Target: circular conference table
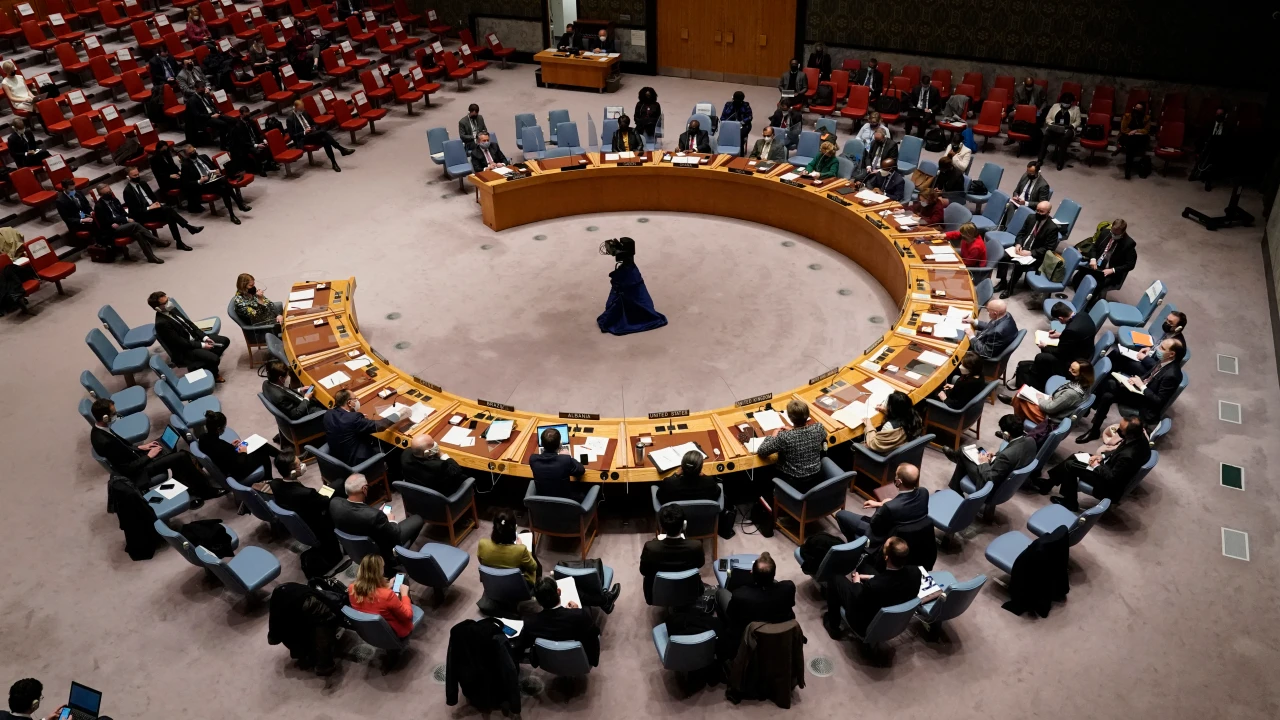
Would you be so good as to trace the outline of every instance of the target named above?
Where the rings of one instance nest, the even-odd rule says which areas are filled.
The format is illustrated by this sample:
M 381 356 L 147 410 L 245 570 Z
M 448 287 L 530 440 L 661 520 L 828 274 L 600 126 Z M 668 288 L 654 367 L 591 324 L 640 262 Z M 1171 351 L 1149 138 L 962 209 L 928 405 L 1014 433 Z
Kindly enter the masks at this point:
M 892 328 L 857 357 L 793 389 L 739 400 L 734 406 L 708 410 L 655 408 L 646 417 L 606 418 L 572 409 L 553 414 L 521 409 L 486 400 L 461 397 L 389 364 L 361 334 L 354 301 L 356 278 L 306 281 L 293 284 L 282 335 L 292 369 L 327 406 L 339 390 L 348 389 L 361 399 L 361 412 L 374 420 L 390 411 L 401 416 L 377 437 L 402 449 L 418 434 L 429 433 L 466 468 L 531 478 L 528 459 L 535 451 L 540 427 L 567 424 L 575 457 L 587 453 L 585 480 L 596 482 L 657 481 L 671 470 L 657 466 L 675 452 L 653 453 L 695 441 L 707 455 L 705 474 L 722 474 L 772 464 L 749 451 L 750 433 L 788 422 L 781 411 L 793 397 L 809 404 L 832 445 L 860 438 L 868 414 L 890 391 L 901 390 L 919 402 L 944 382 L 969 346 L 965 334 L 939 339 L 955 329 L 959 318 L 975 312 L 974 288 L 966 268 L 935 231 L 919 229 L 896 201 L 852 193 L 848 181 L 835 178 L 817 182 L 795 175 L 792 165 L 763 163 L 725 155 L 677 156 L 657 151 L 629 157 L 594 153 L 537 161 L 472 175 L 485 224 L 496 231 L 547 219 L 596 212 L 666 211 L 712 214 L 765 224 L 813 239 L 841 253 L 865 268 L 903 307 Z M 510 434 L 498 442 L 485 439 L 491 424 L 513 420 Z M 644 459 L 638 459 L 637 443 L 645 446 Z

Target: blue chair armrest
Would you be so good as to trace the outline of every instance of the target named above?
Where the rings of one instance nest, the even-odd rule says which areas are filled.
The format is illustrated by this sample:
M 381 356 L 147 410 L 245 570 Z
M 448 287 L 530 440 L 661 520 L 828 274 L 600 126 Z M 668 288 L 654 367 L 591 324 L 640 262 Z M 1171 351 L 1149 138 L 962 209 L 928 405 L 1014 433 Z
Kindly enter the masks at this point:
M 446 498 L 447 503 L 452 506 L 460 501 L 466 494 L 470 492 L 474 486 L 475 481 L 473 477 L 468 477 L 460 486 L 456 492 L 450 496 Z
M 852 446 L 854 450 L 879 464 L 887 463 L 887 457 L 869 450 L 864 443 L 853 443 Z
M 363 474 L 370 468 L 385 459 L 385 453 L 379 453 L 376 455 L 371 457 L 359 465 L 353 468 L 353 472 Z
M 661 511 L 661 505 L 658 500 L 659 484 L 657 483 L 651 485 L 651 499 L 654 512 L 657 513 Z M 721 503 L 723 503 L 723 492 L 721 492 Z
M 800 493 L 794 488 L 784 481 L 778 478 L 773 478 L 773 482 L 775 489 L 780 490 L 787 495 L 792 498 L 795 502 L 800 503 L 804 501 L 804 495 Z
M 925 398 L 926 413 L 936 410 L 947 415 L 956 416 L 963 414 L 963 409 L 958 410 L 950 407 L 944 403 L 934 398 Z
M 327 409 L 318 409 L 316 411 L 296 420 L 290 420 L 291 424 L 298 425 L 319 419 L 323 417 L 327 411 Z
M 584 514 L 589 514 L 595 511 L 597 505 L 599 500 L 600 488 L 600 484 L 595 484 L 590 489 L 581 504 Z

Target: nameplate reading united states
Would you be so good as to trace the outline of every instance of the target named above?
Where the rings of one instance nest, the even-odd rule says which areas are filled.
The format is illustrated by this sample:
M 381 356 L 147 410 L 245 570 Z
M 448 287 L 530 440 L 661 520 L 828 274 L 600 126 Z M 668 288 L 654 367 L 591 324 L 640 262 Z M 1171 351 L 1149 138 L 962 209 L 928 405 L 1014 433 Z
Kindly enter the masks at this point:
M 648 416 L 649 419 L 660 419 L 680 417 L 689 417 L 690 411 L 686 409 L 684 410 L 672 410 L 659 412 L 649 413 Z
M 832 368 L 832 369 L 820 375 L 810 379 L 807 384 L 811 385 L 816 384 L 835 375 L 839 372 L 839 368 Z

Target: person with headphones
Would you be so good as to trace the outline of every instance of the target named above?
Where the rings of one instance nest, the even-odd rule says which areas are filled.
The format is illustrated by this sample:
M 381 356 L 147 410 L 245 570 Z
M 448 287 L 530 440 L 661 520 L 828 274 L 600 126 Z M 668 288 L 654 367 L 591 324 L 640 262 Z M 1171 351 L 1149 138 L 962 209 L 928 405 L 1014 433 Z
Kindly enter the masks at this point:
M 111 428 L 117 418 L 115 405 L 110 399 L 98 399 L 91 405 L 91 412 L 95 420 L 90 439 L 94 452 L 105 460 L 113 473 L 128 478 L 140 491 L 145 492 L 170 478 L 186 486 L 192 497 L 191 508 L 199 508 L 205 500 L 223 496 L 227 491 L 215 488 L 191 454 L 184 450 L 168 450 L 157 441 L 134 445 L 126 441 Z

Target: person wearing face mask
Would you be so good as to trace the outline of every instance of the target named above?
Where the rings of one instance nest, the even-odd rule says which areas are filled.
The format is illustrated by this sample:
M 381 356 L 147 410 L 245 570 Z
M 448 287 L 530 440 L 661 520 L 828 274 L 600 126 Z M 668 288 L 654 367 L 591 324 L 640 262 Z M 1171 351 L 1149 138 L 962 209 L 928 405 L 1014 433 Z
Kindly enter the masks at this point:
M 745 99 L 745 94 L 741 91 L 735 91 L 730 101 L 725 104 L 719 121 L 738 121 L 741 126 L 741 143 L 740 154 L 745 154 L 746 142 L 752 127 L 753 113 L 750 105 Z
M 912 134 L 913 124 L 917 128 L 919 137 L 923 138 L 928 127 L 934 123 L 936 116 L 942 105 L 941 95 L 926 76 L 911 92 L 903 103 L 904 132 L 907 136 Z
M 1127 233 L 1127 222 L 1123 219 L 1117 218 L 1095 241 L 1089 252 L 1084 258 L 1087 262 L 1080 265 L 1071 282 L 1073 287 L 1077 287 L 1084 277 L 1093 276 L 1097 282 L 1097 288 L 1085 308 L 1086 313 L 1100 299 L 1104 298 L 1109 290 L 1118 287 L 1123 284 L 1129 272 L 1135 268 L 1137 260 L 1136 243 Z
M 324 415 L 323 424 L 330 455 L 352 467 L 357 466 L 378 453 L 377 439 L 372 436 L 388 427 L 394 422 L 383 417 L 376 422 L 359 412 L 361 403 L 350 391 L 344 389 L 338 391 L 334 398 L 333 407 Z
M 787 157 L 787 149 L 784 143 L 775 139 L 775 127 L 768 126 L 763 129 L 763 138 L 755 143 L 748 157 L 752 159 L 776 162 L 784 162 Z
M 1001 225 L 1007 225 L 1018 207 L 1025 205 L 1033 206 L 1042 201 L 1049 201 L 1051 194 L 1051 187 L 1040 171 L 1040 165 L 1038 161 L 1033 160 L 1028 163 L 1024 174 L 1015 185 L 1001 220 Z
M 798 145 L 799 136 L 803 129 L 803 114 L 784 98 L 779 100 L 777 107 L 770 118 L 770 125 L 783 132 L 781 137 L 787 149 L 794 150 Z
M 163 87 L 167 84 L 176 84 L 180 69 L 169 52 L 168 47 L 161 43 L 156 49 L 155 54 L 148 60 L 148 71 L 153 83 L 153 95 L 160 96 L 163 92 Z
M 1037 110 L 1037 121 L 1044 113 L 1047 106 L 1046 96 L 1044 88 L 1034 82 L 1034 78 L 1027 76 L 1023 82 L 1015 87 L 1011 103 L 1006 109 L 1006 123 L 1012 123 L 1016 105 L 1034 105 Z M 1007 138 L 1004 144 L 1009 146 L 1016 141 L 1011 138 Z
M 617 53 L 616 44 L 614 40 L 609 37 L 607 30 L 601 28 L 593 42 L 592 49 L 598 53 Z
M 700 129 L 700 122 L 696 119 L 689 122 L 687 131 L 679 136 L 677 150 L 681 152 L 692 153 L 711 153 L 708 134 Z
M 1232 157 L 1233 133 L 1234 123 L 1228 122 L 1226 110 L 1220 106 L 1216 111 L 1214 117 L 1197 149 L 1197 159 L 1189 175 L 1189 181 L 1203 181 L 1206 191 L 1212 190 L 1214 181 L 1230 173 L 1230 161 Z
M 560 51 L 582 50 L 582 37 L 576 30 L 573 23 L 566 24 L 565 32 L 561 36 L 557 46 Z
M 278 477 L 272 477 L 269 481 L 273 501 L 282 508 L 297 513 L 320 541 L 325 556 L 336 559 L 341 556 L 341 551 L 329 513 L 330 498 L 305 484 L 301 480 L 308 470 L 307 465 L 301 462 L 291 448 L 285 447 L 280 449 L 273 462 Z M 339 496 L 346 491 L 339 485 L 333 494 Z
M 949 483 L 949 489 L 962 494 L 961 480 L 968 475 L 976 488 L 982 488 L 988 480 L 994 484 L 992 495 L 998 494 L 1000 487 L 1014 471 L 1029 464 L 1035 458 L 1038 449 L 1035 440 L 1025 435 L 1023 421 L 1011 413 L 1000 418 L 997 438 L 1007 441 L 1006 446 L 995 453 L 980 451 L 976 463 L 963 451 L 944 447 L 944 455 L 956 465 Z
M 144 494 L 155 485 L 167 481 L 171 472 L 173 479 L 187 487 L 192 497 L 192 508 L 199 508 L 205 500 L 218 497 L 226 493 L 214 487 L 191 454 L 184 450 L 169 451 L 157 441 L 134 445 L 124 440 L 111 428 L 118 418 L 115 406 L 109 399 L 101 398 L 94 401 L 91 408 L 95 422 L 90 435 L 91 445 L 95 453 L 106 461 L 112 473 L 129 479 Z
M 1093 408 L 1093 422 L 1089 430 L 1075 439 L 1079 445 L 1098 439 L 1110 409 L 1115 404 L 1136 410 L 1136 415 L 1143 425 L 1150 426 L 1159 422 L 1168 404 L 1183 379 L 1182 365 L 1186 350 L 1184 342 L 1166 337 L 1154 351 L 1156 362 L 1144 374 L 1129 376 L 1128 388 L 1113 376 L 1104 379 L 1095 390 L 1097 400 Z
M 201 203 L 203 194 L 211 194 L 220 196 L 229 214 L 229 221 L 238 226 L 242 222 L 235 212 L 234 202 L 242 212 L 252 211 L 251 207 L 245 203 L 239 189 L 231 187 L 213 161 L 206 155 L 198 154 L 194 146 L 189 144 L 183 147 L 181 173 L 181 180 L 189 211 L 195 213 L 204 211 Z
M 1056 249 L 1060 239 L 1060 234 L 1057 224 L 1050 215 L 1051 205 L 1047 200 L 1037 204 L 1035 213 L 1027 218 L 1015 239 L 1014 251 L 1017 256 L 1033 258 L 1031 263 L 1016 262 L 1011 258 L 1004 259 L 997 265 L 998 285 L 992 290 L 1000 293 L 999 297 L 1004 300 L 1012 296 L 1018 282 L 1026 272 L 1038 269 L 1047 253 Z
M 235 311 L 240 320 L 249 325 L 260 325 L 274 322 L 276 326 L 275 332 L 279 334 L 284 308 L 283 303 L 270 301 L 262 290 L 257 286 L 254 275 L 243 273 L 238 276 L 236 283 L 236 291 L 233 297 Z
M 1015 319 L 1008 312 L 1007 303 L 995 297 L 987 303 L 988 321 L 982 321 L 970 318 L 965 318 L 964 323 L 970 326 L 966 328 L 965 333 L 969 337 L 971 350 L 986 359 L 993 359 L 1000 356 L 1016 337 L 1018 329 Z
M 459 120 L 458 127 L 459 138 L 463 141 L 465 149 L 469 152 L 474 148 L 476 139 L 481 132 L 487 132 L 487 127 L 484 119 L 477 104 L 471 103 L 468 108 L 468 114 Z
M 295 148 L 300 149 L 306 145 L 318 145 L 322 147 L 335 172 L 341 172 L 334 153 L 335 147 L 343 157 L 353 154 L 354 150 L 343 146 L 326 130 L 322 129 L 316 125 L 314 119 L 310 118 L 305 108 L 303 101 L 299 99 L 294 101 L 291 111 L 286 117 L 286 132 L 290 137 Z
M 638 94 L 638 99 L 633 112 L 633 118 L 637 132 L 646 138 L 654 139 L 657 125 L 662 114 L 661 106 L 658 101 L 656 92 L 650 87 L 643 87 Z
M 645 147 L 643 138 L 640 133 L 631 127 L 631 119 L 624 114 L 617 119 L 618 126 L 611 140 L 613 152 L 643 152 Z
M 874 174 L 881 166 L 884 160 L 896 160 L 899 150 L 898 146 L 891 138 L 890 131 L 886 128 L 875 130 L 872 134 L 872 142 L 867 146 L 867 150 L 864 156 L 864 162 L 868 174 Z
M 173 155 L 173 142 L 162 140 L 157 141 L 156 150 L 150 157 L 150 167 L 160 192 L 166 196 L 172 191 L 182 189 L 180 168 Z
M 878 171 L 869 175 L 862 183 L 856 183 L 881 194 L 885 195 L 894 201 L 901 202 L 905 201 L 905 181 L 902 175 L 898 172 L 895 158 L 886 158 L 881 161 Z
M 164 291 L 155 291 L 148 298 L 148 305 L 156 311 L 155 328 L 157 340 L 170 357 L 171 363 L 192 371 L 202 369 L 214 375 L 217 383 L 225 383 L 219 368 L 222 355 L 230 343 L 229 339 L 221 335 L 207 333 L 199 328 L 173 301 Z
M 880 95 L 883 89 L 883 84 L 884 80 L 883 75 L 878 69 L 878 63 L 875 58 L 871 58 L 867 65 L 859 71 L 855 81 L 857 85 L 868 87 L 870 100 L 874 103 Z
M 957 370 L 935 394 L 936 398 L 950 408 L 958 410 L 964 407 L 984 390 L 987 382 L 981 375 L 983 359 L 977 352 L 970 351 L 965 353 Z
M 1095 377 L 1092 364 L 1085 360 L 1081 359 L 1071 363 L 1068 368 L 1067 382 L 1056 388 L 1052 394 L 1032 401 L 1021 395 L 1011 397 L 1002 393 L 998 399 L 1013 406 L 1014 413 L 1019 419 L 1031 421 L 1035 426 L 1048 421 L 1055 424 L 1073 413 L 1086 398 L 1093 385 Z
M 1119 345 L 1106 356 L 1111 360 L 1113 371 L 1126 375 L 1143 375 L 1150 371 L 1159 362 L 1159 354 L 1153 347 L 1143 347 L 1136 350 L 1137 360 L 1121 354 Z M 1160 334 L 1152 334 L 1156 347 L 1166 339 L 1173 339 L 1181 342 L 1186 346 L 1187 342 L 1184 333 L 1187 322 L 1187 314 L 1176 310 L 1168 313 L 1162 322 Z
M 863 143 L 864 148 L 870 148 L 875 139 L 875 133 L 879 130 L 883 130 L 885 138 L 891 138 L 891 133 L 889 127 L 882 122 L 879 112 L 874 110 L 869 110 L 866 115 L 865 120 L 858 128 L 855 137 Z
M 1056 147 L 1055 160 L 1057 169 L 1061 171 L 1065 165 L 1067 149 L 1081 128 L 1081 114 L 1072 93 L 1066 91 L 1060 95 L 1059 101 L 1049 108 L 1038 160 L 1042 166 L 1048 154 L 1048 150 L 1051 145 Z
M 815 45 L 813 50 L 808 57 L 806 67 L 819 70 L 819 81 L 827 81 L 831 79 L 832 67 L 832 57 L 827 51 L 824 43 L 819 42 Z
M 957 134 L 953 138 L 945 154 L 941 157 L 949 158 L 954 168 L 962 175 L 968 171 L 972 158 L 972 151 L 968 146 L 964 144 L 963 138 Z
M 129 217 L 124 207 L 116 197 L 108 184 L 102 183 L 98 188 L 98 199 L 94 207 L 93 217 L 102 236 L 106 238 L 116 238 L 131 237 L 139 246 L 150 263 L 162 265 L 164 261 L 155 256 L 153 247 L 168 247 L 169 243 L 161 240 L 140 223 Z
M 867 537 L 867 549 L 873 552 L 882 546 L 898 527 L 921 520 L 928 515 L 929 491 L 919 485 L 919 468 L 913 464 L 901 463 L 896 467 L 892 483 L 897 492 L 890 500 L 866 500 L 863 504 L 863 509 L 875 509 L 874 514 L 868 516 L 845 510 L 837 512 L 835 517 L 842 534 L 851 542 L 860 537 Z
M 1116 501 L 1142 466 L 1150 460 L 1151 448 L 1142 423 L 1138 418 L 1123 418 L 1116 431 L 1118 444 L 1105 446 L 1084 462 L 1072 457 L 1050 469 L 1047 480 L 1033 486 L 1042 494 L 1047 494 L 1056 486 L 1061 486 L 1061 495 L 1050 498 L 1053 503 L 1059 504 L 1073 512 L 1079 512 L 1078 487 L 1081 478 L 1087 479 L 1093 487 L 1096 495 Z
M 790 63 L 789 71 L 783 73 L 779 81 L 778 88 L 784 99 L 793 104 L 797 102 L 796 98 L 802 98 L 808 91 L 808 80 L 801 68 L 799 60 L 793 59 Z
M 192 59 L 185 59 L 182 64 L 182 69 L 177 73 L 176 80 L 179 91 L 185 95 L 188 95 L 197 91 L 200 85 L 207 85 L 207 78 L 201 68 L 195 64 Z
M 1120 148 L 1125 154 L 1125 180 L 1130 179 L 1135 165 L 1141 158 L 1145 158 L 1148 147 L 1151 125 L 1151 119 L 1147 111 L 1145 103 L 1139 102 L 1134 104 L 1130 110 L 1123 115 L 1119 134 Z M 1147 170 L 1145 164 L 1139 175 L 1146 178 Z
M 200 79 L 195 81 L 190 92 L 185 93 L 184 129 L 188 143 L 193 144 L 199 140 L 202 133 L 207 133 L 210 139 L 222 149 L 226 149 L 228 145 L 228 133 L 231 127 L 231 120 L 220 112 L 204 80 Z
M 11 123 L 11 132 L 7 139 L 10 155 L 19 167 L 39 167 L 51 156 L 50 152 L 42 147 L 32 131 L 21 117 L 15 117 Z
M 942 191 L 936 187 L 929 187 L 920 191 L 917 200 L 908 204 L 907 209 L 919 216 L 919 225 L 925 227 L 942 225 L 944 221 L 945 203 L 942 199 Z
M 481 132 L 477 137 L 475 146 L 471 152 L 470 159 L 473 169 L 476 173 L 507 165 L 507 159 L 497 142 L 491 140 L 489 132 Z
M 128 182 L 122 194 L 129 216 L 135 218 L 141 223 L 158 222 L 167 224 L 178 250 L 189 251 L 193 249 L 182 240 L 180 228 L 185 228 L 193 235 L 202 232 L 203 226 L 192 225 L 178 212 L 160 201 L 160 197 L 142 177 L 137 167 L 129 167 L 128 172 Z
M 200 439 L 200 449 L 224 475 L 243 482 L 253 473 L 260 468 L 263 472 L 262 482 L 272 480 L 272 463 L 279 450 L 269 443 L 265 443 L 250 453 L 238 437 L 228 441 L 222 437 L 227 428 L 227 418 L 221 411 L 208 410 L 205 414 L 205 433 Z
M 266 364 L 266 377 L 261 386 L 262 394 L 273 407 L 292 420 L 299 420 L 315 412 L 327 409 L 314 397 L 314 386 L 306 386 L 295 389 L 290 387 L 292 376 L 287 366 L 278 360 L 272 360 Z

